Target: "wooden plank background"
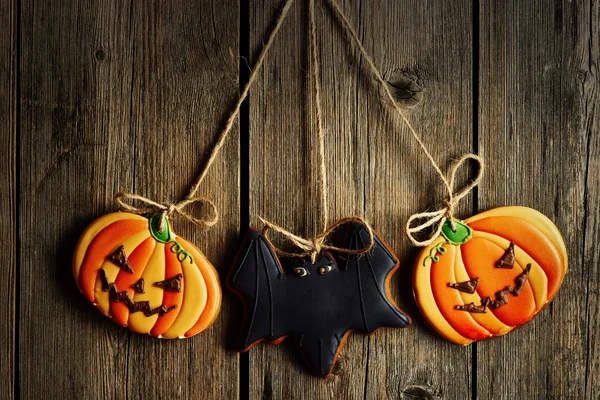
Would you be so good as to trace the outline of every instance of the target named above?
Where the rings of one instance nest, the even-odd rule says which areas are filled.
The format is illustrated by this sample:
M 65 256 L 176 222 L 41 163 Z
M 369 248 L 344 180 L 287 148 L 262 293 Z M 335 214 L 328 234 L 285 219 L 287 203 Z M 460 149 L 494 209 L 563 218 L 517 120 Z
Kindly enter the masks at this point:
M 72 279 L 70 261 L 77 238 L 91 220 L 113 209 L 112 195 L 124 189 L 164 202 L 181 197 L 201 167 L 283 1 L 179 0 L 172 2 L 2 0 L 0 8 L 0 127 L 0 222 L 9 236 L 1 241 L 4 265 L 0 280 L 0 398 L 192 398 L 221 399 L 254 398 L 597 399 L 600 395 L 600 215 L 600 85 L 598 80 L 600 1 L 479 1 L 350 0 L 339 1 L 387 79 L 399 85 L 411 81 L 417 99 L 406 112 L 443 168 L 466 151 L 483 155 L 488 166 L 482 185 L 458 207 L 459 218 L 502 204 L 534 207 L 554 220 L 565 237 L 571 267 L 556 299 L 534 321 L 502 338 L 466 347 L 451 345 L 423 326 L 411 296 L 410 275 L 416 252 L 401 231 L 408 216 L 443 201 L 442 186 L 402 122 L 380 100 L 379 89 L 325 1 L 317 1 L 319 48 L 332 221 L 348 214 L 364 214 L 397 253 L 403 265 L 393 281 L 393 296 L 415 322 L 409 329 L 384 329 L 370 337 L 351 334 L 332 376 L 325 380 L 308 375 L 293 345 L 261 345 L 241 356 L 232 349 L 240 324 L 241 304 L 225 290 L 223 311 L 211 330 L 185 341 L 159 341 L 126 331 L 100 315 L 79 293 Z M 263 216 L 302 235 L 314 235 L 319 227 L 315 125 L 307 53 L 307 1 L 297 1 L 275 42 L 240 119 L 200 192 L 217 203 L 222 218 L 217 226 L 203 230 L 177 219 L 176 231 L 200 246 L 224 277 L 246 228 Z M 464 181 L 472 171 L 461 171 Z
M 238 398 L 239 356 L 226 346 L 231 317 L 231 297 L 227 297 L 216 325 L 197 340 L 157 341 L 148 336 L 136 335 L 106 319 L 81 297 L 70 272 L 72 252 L 80 233 L 94 218 L 113 209 L 112 196 L 118 191 L 131 191 L 161 201 L 183 197 L 197 172 L 238 89 L 239 34 L 234 28 L 240 20 L 237 2 L 175 2 L 167 8 L 162 2 L 42 2 L 24 1 L 21 10 L 21 72 L 20 215 L 19 385 L 22 398 L 191 398 L 202 392 L 206 398 Z M 217 203 L 221 212 L 220 224 L 209 231 L 176 220 L 175 227 L 180 234 L 198 244 L 223 273 L 231 261 L 231 248 L 239 236 L 238 135 L 235 131 L 201 191 Z
M 0 338 L 0 386 L 6 394 L 1 396 L 9 396 L 14 392 L 15 370 L 15 330 L 16 318 L 17 262 L 18 232 L 16 215 L 18 190 L 16 180 L 17 154 L 17 43 L 16 36 L 17 32 L 16 3 L 12 1 L 3 1 L 0 5 L 0 24 L 6 28 L 0 36 L 0 128 L 2 132 L 0 136 L 0 185 L 3 193 L 0 197 L 0 222 L 8 236 L 1 240 L 0 255 L 4 263 L 0 280 Z

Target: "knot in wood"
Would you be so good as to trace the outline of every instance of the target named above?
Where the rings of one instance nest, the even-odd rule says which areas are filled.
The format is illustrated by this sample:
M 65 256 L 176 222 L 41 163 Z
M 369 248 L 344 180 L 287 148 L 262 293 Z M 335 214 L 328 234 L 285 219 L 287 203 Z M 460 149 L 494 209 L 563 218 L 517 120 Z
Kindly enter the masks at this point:
M 422 101 L 424 93 L 424 87 L 417 74 L 404 69 L 393 71 L 387 81 L 396 102 L 400 105 L 407 108 L 416 106 L 418 104 Z
M 94 56 L 97 61 L 101 61 L 105 60 L 106 56 L 106 54 L 104 50 L 103 49 L 99 49 L 95 51 Z

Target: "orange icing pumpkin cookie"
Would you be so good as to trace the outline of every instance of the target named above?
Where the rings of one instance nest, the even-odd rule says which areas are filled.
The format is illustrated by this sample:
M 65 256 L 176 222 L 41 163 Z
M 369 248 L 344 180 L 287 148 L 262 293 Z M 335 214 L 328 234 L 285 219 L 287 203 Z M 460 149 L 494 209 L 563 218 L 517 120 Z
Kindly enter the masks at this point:
M 208 328 L 215 320 L 220 310 L 222 293 L 217 272 L 199 249 L 173 232 L 166 216 L 158 215 L 149 218 L 126 212 L 117 212 L 102 216 L 93 222 L 82 235 L 76 247 L 73 259 L 73 272 L 75 280 L 82 294 L 100 310 L 103 314 L 135 332 L 147 334 L 161 338 L 183 338 L 192 336 Z
M 449 220 L 444 223 L 441 235 L 431 244 L 423 249 L 417 258 L 413 278 L 414 295 L 418 306 L 430 326 L 446 339 L 458 344 L 466 345 L 472 342 L 506 334 L 514 328 L 527 323 L 551 301 L 559 289 L 567 269 L 567 255 L 563 239 L 558 229 L 547 217 L 535 210 L 525 207 L 501 207 L 481 213 L 461 222 L 454 220 L 454 231 Z

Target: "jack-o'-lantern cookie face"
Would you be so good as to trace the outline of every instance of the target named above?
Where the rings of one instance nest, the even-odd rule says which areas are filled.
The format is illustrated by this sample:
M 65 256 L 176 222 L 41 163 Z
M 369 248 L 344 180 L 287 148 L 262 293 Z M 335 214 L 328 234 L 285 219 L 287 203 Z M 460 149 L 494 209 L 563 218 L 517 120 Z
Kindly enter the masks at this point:
M 217 272 L 199 249 L 172 231 L 167 217 L 159 215 L 149 218 L 125 212 L 106 214 L 93 222 L 86 230 L 80 239 L 73 256 L 73 273 L 78 286 L 83 295 L 105 315 L 133 331 L 163 338 L 181 338 L 193 336 L 210 326 L 216 318 L 220 309 L 222 293 Z
M 556 226 L 546 217 L 537 211 L 524 207 L 500 207 L 474 216 L 462 222 L 455 221 L 454 231 L 448 221 L 444 224 L 442 235 L 432 244 L 424 248 L 417 259 L 413 277 L 415 299 L 427 322 L 442 336 L 455 343 L 465 345 L 472 342 L 506 334 L 512 329 L 528 322 L 550 302 L 557 293 L 567 269 L 567 256 L 564 242 Z

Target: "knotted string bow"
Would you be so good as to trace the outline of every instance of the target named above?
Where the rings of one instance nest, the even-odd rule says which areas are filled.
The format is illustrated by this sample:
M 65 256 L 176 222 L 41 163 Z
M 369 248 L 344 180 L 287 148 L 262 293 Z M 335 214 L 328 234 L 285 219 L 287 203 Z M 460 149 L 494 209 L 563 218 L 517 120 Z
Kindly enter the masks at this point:
M 294 253 L 284 251 L 273 245 L 273 247 L 277 254 L 287 257 L 310 257 L 312 263 L 314 263 L 317 257 L 322 251 L 329 250 L 341 253 L 358 255 L 367 252 L 372 246 L 374 242 L 374 235 L 370 225 L 364 218 L 357 216 L 343 218 L 315 238 L 307 239 L 297 236 L 281 227 L 259 217 L 260 221 L 263 225 L 262 233 L 268 241 L 268 231 L 272 230 L 281 234 L 294 245 L 303 251 Z M 360 221 L 366 228 L 369 235 L 369 242 L 364 248 L 354 250 L 335 246 L 326 242 L 329 235 L 341 226 L 352 221 Z
M 352 43 L 356 46 L 367 63 L 371 72 L 383 89 L 384 93 L 413 136 L 443 182 L 448 192 L 448 197 L 443 208 L 432 212 L 425 212 L 412 215 L 407 222 L 405 232 L 414 246 L 426 246 L 430 244 L 440 235 L 445 220 L 449 219 L 453 230 L 455 229 L 454 218 L 454 209 L 458 202 L 480 182 L 484 171 L 484 161 L 479 156 L 472 154 L 463 155 L 451 169 L 449 175 L 450 179 L 448 180 L 398 104 L 382 74 L 376 66 L 373 59 L 364 47 L 356 31 L 346 16 L 334 0 L 327 0 L 330 6 L 337 15 L 348 33 Z M 470 159 L 477 161 L 479 168 L 478 174 L 473 181 L 459 192 L 454 194 L 453 189 L 456 171 L 461 164 Z M 413 233 L 419 232 L 437 223 L 436 231 L 428 239 L 421 241 L 414 238 Z M 419 219 L 427 219 L 427 221 L 415 227 L 410 226 L 412 222 Z
M 448 192 L 448 197 L 445 201 L 445 206 L 435 211 L 418 213 L 409 217 L 406 226 L 406 233 L 413 245 L 418 246 L 426 246 L 432 243 L 441 233 L 445 221 L 449 220 L 453 231 L 455 230 L 454 215 L 454 210 L 459 201 L 478 185 L 482 178 L 485 165 L 483 159 L 476 155 L 472 154 L 465 154 L 458 160 L 451 167 L 448 175 L 450 179 L 444 178 Z M 469 184 L 456 193 L 453 192 L 454 188 L 456 174 L 461 165 L 470 160 L 475 160 L 479 168 L 477 175 Z M 426 239 L 422 240 L 417 240 L 413 234 L 423 231 L 437 224 L 435 231 Z M 426 221 L 417 226 L 411 227 L 412 222 L 425 218 Z
M 167 216 L 178 215 L 198 225 L 203 225 L 209 227 L 217 223 L 218 219 L 218 212 L 214 202 L 204 197 L 198 197 L 197 193 L 212 164 L 217 157 L 240 112 L 242 105 L 249 93 L 250 89 L 256 78 L 274 38 L 278 32 L 289 10 L 293 0 L 287 0 L 275 25 L 257 59 L 255 66 L 250 75 L 246 84 L 226 122 L 225 126 L 221 132 L 201 173 L 192 186 L 187 196 L 182 200 L 175 202 L 159 203 L 140 195 L 120 192 L 115 195 L 114 199 L 120 211 L 125 211 L 141 215 L 160 214 Z M 183 210 L 194 203 L 204 203 L 212 209 L 212 217 L 195 218 L 191 213 Z M 143 203 L 148 207 L 138 207 L 125 203 L 122 199 L 135 200 Z M 161 224 L 162 229 L 163 218 Z
M 320 198 L 322 217 L 322 232 L 314 238 L 306 239 L 296 235 L 289 231 L 260 217 L 258 218 L 263 225 L 262 233 L 278 254 L 288 257 L 304 257 L 309 256 L 313 264 L 320 253 L 325 250 L 331 250 L 340 253 L 359 255 L 366 252 L 373 246 L 374 240 L 372 228 L 364 218 L 356 216 L 343 218 L 328 228 L 329 222 L 327 204 L 327 195 L 328 191 L 327 182 L 327 175 L 324 146 L 324 134 L 320 96 L 320 81 L 319 62 L 317 52 L 317 39 L 314 6 L 314 0 L 309 0 L 309 20 L 311 71 L 311 80 L 314 94 L 319 156 L 320 176 Z M 363 248 L 354 250 L 334 246 L 325 242 L 329 235 L 339 227 L 354 220 L 358 220 L 365 226 L 369 234 L 369 244 Z M 283 236 L 302 251 L 295 253 L 283 251 L 273 244 L 268 238 L 268 230 L 274 230 Z
M 218 213 L 215 204 L 209 199 L 202 197 L 187 197 L 183 200 L 175 203 L 167 203 L 161 204 L 142 196 L 119 192 L 113 197 L 120 210 L 140 215 L 162 214 L 164 216 L 170 217 L 176 214 L 198 225 L 203 225 L 209 227 L 215 225 L 218 221 Z M 184 210 L 187 207 L 197 203 L 208 205 L 212 210 L 212 216 L 198 218 L 194 217 L 191 213 Z M 148 207 L 138 207 L 125 203 L 123 199 L 132 200 L 136 200 L 146 205 Z

